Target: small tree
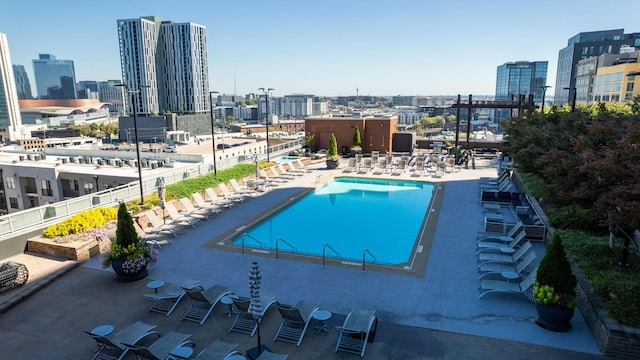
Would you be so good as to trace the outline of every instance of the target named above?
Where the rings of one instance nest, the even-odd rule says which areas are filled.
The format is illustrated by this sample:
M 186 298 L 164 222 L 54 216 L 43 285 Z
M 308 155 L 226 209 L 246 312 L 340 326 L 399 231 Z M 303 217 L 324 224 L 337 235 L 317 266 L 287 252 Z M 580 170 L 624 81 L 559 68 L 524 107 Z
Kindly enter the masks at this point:
M 329 142 L 327 157 L 328 160 L 338 160 L 338 147 L 336 138 L 334 134 L 332 132 Z
M 355 148 L 361 148 L 362 143 L 361 136 L 360 132 L 358 127 L 356 126 L 354 131 L 352 143 L 352 147 Z
M 118 219 L 116 233 L 116 243 L 123 248 L 128 248 L 132 244 L 137 244 L 140 239 L 134 227 L 133 220 L 126 207 L 125 203 L 120 203 L 118 210 Z
M 536 301 L 544 303 L 554 303 L 565 306 L 571 307 L 575 307 L 575 289 L 577 282 L 563 248 L 562 241 L 560 235 L 556 232 L 554 234 L 551 242 L 547 248 L 544 258 L 540 262 L 536 275 L 536 282 L 534 286 Z

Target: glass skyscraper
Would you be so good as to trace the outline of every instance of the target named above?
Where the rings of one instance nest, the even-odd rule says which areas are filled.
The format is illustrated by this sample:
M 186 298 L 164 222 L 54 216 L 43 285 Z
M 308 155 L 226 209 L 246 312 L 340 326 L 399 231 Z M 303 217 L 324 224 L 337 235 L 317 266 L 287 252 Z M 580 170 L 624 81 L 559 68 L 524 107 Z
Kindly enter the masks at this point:
M 0 141 L 11 140 L 17 140 L 17 134 L 18 129 L 21 125 L 21 118 L 17 93 L 7 38 L 6 34 L 0 32 Z
M 30 82 L 24 66 L 22 65 L 13 65 L 14 77 L 15 77 L 17 93 L 19 99 L 31 99 L 33 98 L 31 90 Z
M 133 19 L 122 19 L 117 21 L 123 80 L 129 90 L 140 91 L 135 93 L 137 113 L 142 114 L 158 113 L 166 111 L 177 113 L 185 112 L 195 114 L 209 112 L 209 95 L 206 35 L 206 30 L 204 26 L 191 23 L 176 23 L 152 16 Z M 131 104 L 127 104 L 127 111 L 132 112 Z M 149 87 L 140 89 L 141 85 Z M 131 97 L 127 95 L 127 103 Z
M 496 101 L 505 100 L 513 100 L 518 101 L 520 95 L 524 95 L 527 100 L 532 93 L 534 103 L 541 103 L 547 80 L 548 61 L 542 61 L 531 62 L 523 61 L 506 63 L 497 67 L 497 74 L 495 98 Z M 507 120 L 510 114 L 510 109 L 496 109 L 495 114 L 495 120 L 500 121 Z
M 41 99 L 77 99 L 76 81 L 73 60 L 57 60 L 55 56 L 50 54 L 39 54 L 39 59 L 33 59 L 33 66 L 38 97 Z

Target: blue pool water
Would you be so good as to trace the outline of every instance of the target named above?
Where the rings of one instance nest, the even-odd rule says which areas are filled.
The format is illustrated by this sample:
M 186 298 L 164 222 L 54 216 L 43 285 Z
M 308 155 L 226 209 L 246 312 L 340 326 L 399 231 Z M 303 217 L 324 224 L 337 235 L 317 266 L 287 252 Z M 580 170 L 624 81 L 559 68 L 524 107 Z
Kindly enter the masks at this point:
M 299 158 L 295 157 L 280 157 L 275 160 L 276 163 L 284 163 L 297 160 Z
M 434 184 L 422 182 L 340 177 L 331 182 L 325 187 L 316 189 L 246 231 L 245 246 L 260 248 L 275 249 L 277 237 L 296 247 L 296 253 L 322 256 L 323 246 L 326 242 L 340 254 L 338 258 L 361 261 L 365 247 L 376 257 L 375 262 L 385 264 L 400 264 L 408 261 L 430 203 Z M 280 241 L 278 247 L 281 252 L 292 252 L 291 247 Z M 242 245 L 242 234 L 233 240 L 234 245 Z M 327 249 L 327 257 L 335 257 L 334 253 Z M 260 241 L 263 245 L 258 244 L 253 239 Z M 372 259 L 367 255 L 367 262 Z

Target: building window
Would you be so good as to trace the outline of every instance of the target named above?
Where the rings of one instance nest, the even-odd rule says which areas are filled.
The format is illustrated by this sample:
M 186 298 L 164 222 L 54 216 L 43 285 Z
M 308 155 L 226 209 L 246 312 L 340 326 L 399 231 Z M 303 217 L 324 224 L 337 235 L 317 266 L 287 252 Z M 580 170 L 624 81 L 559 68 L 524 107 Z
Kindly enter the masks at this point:
M 11 197 L 9 198 L 10 202 L 10 207 L 13 209 L 19 209 L 18 203 L 18 199 L 14 197 Z
M 634 88 L 634 82 L 628 82 L 627 84 L 626 91 L 632 92 Z
M 49 180 L 42 180 L 41 184 L 42 190 L 42 195 L 45 196 L 52 196 L 52 191 L 51 187 L 50 182 Z
M 6 185 L 8 189 L 15 189 L 15 179 L 12 177 L 6 177 Z

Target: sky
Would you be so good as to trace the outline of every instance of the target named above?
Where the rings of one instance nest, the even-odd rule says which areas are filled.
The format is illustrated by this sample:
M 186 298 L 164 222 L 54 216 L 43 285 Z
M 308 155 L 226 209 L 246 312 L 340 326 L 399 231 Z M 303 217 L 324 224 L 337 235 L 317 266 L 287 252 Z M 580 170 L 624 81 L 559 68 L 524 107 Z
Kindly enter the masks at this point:
M 54 54 L 58 59 L 74 60 L 77 81 L 121 79 L 121 73 L 116 21 L 152 15 L 178 23 L 190 22 L 206 26 L 210 90 L 228 94 L 256 93 L 259 87 L 274 88 L 274 96 L 301 93 L 323 96 L 373 95 L 380 96 L 405 95 L 495 95 L 496 68 L 509 61 L 545 61 L 549 63 L 547 85 L 555 86 L 558 51 L 567 45 L 567 39 L 580 32 L 614 29 L 624 29 L 626 33 L 640 32 L 640 0 L 581 0 L 539 0 L 535 1 L 485 0 L 434 1 L 426 0 L 243 0 L 111 0 L 102 2 L 71 0 L 1 0 L 0 5 L 0 32 L 7 34 L 12 63 L 26 66 L 35 93 L 32 60 L 42 53 Z

